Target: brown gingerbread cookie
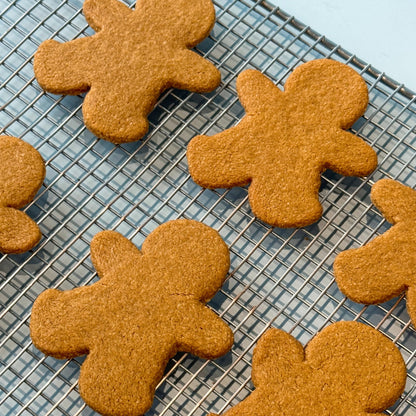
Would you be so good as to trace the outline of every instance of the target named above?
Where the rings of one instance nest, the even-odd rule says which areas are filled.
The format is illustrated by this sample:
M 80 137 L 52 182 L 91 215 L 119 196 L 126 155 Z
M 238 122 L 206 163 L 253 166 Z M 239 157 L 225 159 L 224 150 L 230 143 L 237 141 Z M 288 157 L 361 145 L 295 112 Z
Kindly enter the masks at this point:
M 304 349 L 300 343 L 290 335 L 278 329 L 270 329 L 262 336 L 254 350 L 253 357 L 252 379 L 255 389 L 247 398 L 225 413 L 224 416 L 275 416 L 279 415 L 292 416 L 361 416 L 378 414 L 393 404 L 404 390 L 406 379 L 406 368 L 402 357 L 396 346 L 387 338 L 375 329 L 356 322 L 339 322 L 329 326 L 315 336 Z
M 416 190 L 390 179 L 382 179 L 375 183 L 371 191 L 371 198 L 374 204 L 388 221 L 393 224 L 392 228 L 360 248 L 344 251 L 337 256 L 334 263 L 334 273 L 336 281 L 340 289 L 346 296 L 359 303 L 370 304 L 382 303 L 406 291 L 407 295 L 407 308 L 413 323 L 416 324 Z
M 98 137 L 117 143 L 139 140 L 148 130 L 147 116 L 152 110 L 162 91 L 172 87 L 198 92 L 206 92 L 214 89 L 220 84 L 220 73 L 211 63 L 189 49 L 201 42 L 209 33 L 215 21 L 215 11 L 211 0 L 138 0 L 134 11 L 118 0 L 85 0 L 83 10 L 88 23 L 97 33 L 92 36 L 78 39 L 62 44 L 50 39 L 42 43 L 35 55 L 34 64 L 35 75 L 42 88 L 55 94 L 77 94 L 88 91 L 83 104 L 83 115 L 86 126 Z
M 188 147 L 187 155 L 190 173 L 196 183 L 207 188 L 226 188 L 250 184 L 248 193 L 250 205 L 255 216 L 269 224 L 280 227 L 301 227 L 317 221 L 322 216 L 322 208 L 319 202 L 320 173 L 329 168 L 343 175 L 364 176 L 372 172 L 377 164 L 376 154 L 372 148 L 358 137 L 346 131 L 365 111 L 368 101 L 368 95 L 365 82 L 353 69 L 341 63 L 327 59 L 310 61 L 298 67 L 287 80 L 284 92 L 258 70 L 246 70 L 237 77 L 237 93 L 246 113 L 238 125 L 213 136 L 198 136 L 192 139 Z
M 32 201 L 43 182 L 45 175 L 45 165 L 38 151 L 29 144 L 17 138 L 9 136 L 0 136 L 0 252 L 8 254 L 18 254 L 29 250 L 37 244 L 41 237 L 41 233 L 36 223 L 26 214 L 18 210 Z
M 91 242 L 91 258 L 101 280 L 92 285 L 68 291 L 48 290 L 41 294 L 34 303 L 30 324 L 31 336 L 35 346 L 46 354 L 59 358 L 67 358 L 89 354 L 82 367 L 79 382 L 80 394 L 88 405 L 103 415 L 135 416 L 144 414 L 151 406 L 156 385 L 161 380 L 167 361 L 179 351 L 185 351 L 207 359 L 213 359 L 227 353 L 233 342 L 233 335 L 229 327 L 210 309 L 204 305 L 220 289 L 229 268 L 229 251 L 217 232 L 199 222 L 188 220 L 175 220 L 160 226 L 147 237 L 140 250 L 132 243 L 115 231 L 104 231 L 96 235 Z

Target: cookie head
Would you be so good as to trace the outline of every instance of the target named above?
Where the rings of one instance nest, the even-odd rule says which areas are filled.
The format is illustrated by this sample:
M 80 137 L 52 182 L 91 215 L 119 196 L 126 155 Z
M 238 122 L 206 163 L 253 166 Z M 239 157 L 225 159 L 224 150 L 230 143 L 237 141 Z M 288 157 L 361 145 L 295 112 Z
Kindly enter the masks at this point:
M 316 121 L 322 123 L 328 126 L 338 125 L 341 129 L 349 129 L 356 119 L 363 114 L 368 104 L 368 91 L 365 82 L 361 76 L 351 68 L 346 65 L 336 61 L 325 59 L 321 59 L 308 62 L 298 67 L 289 77 L 285 85 L 285 91 L 296 97 L 296 101 L 303 112 Z
M 174 271 L 172 275 L 177 277 L 165 281 L 164 284 L 169 292 L 191 295 L 202 301 L 208 301 L 221 286 L 230 265 L 229 252 L 227 247 L 217 232 L 204 224 L 190 220 L 176 220 L 164 224 L 151 233 L 145 241 L 142 248 L 142 253 L 152 261 L 159 274 L 167 270 Z
M 380 412 L 394 404 L 404 387 L 406 379 L 406 370 L 403 359 L 399 351 L 389 339 L 376 330 L 363 324 L 355 322 L 338 322 L 326 328 L 310 341 L 306 348 L 306 360 L 313 370 L 322 375 L 330 384 L 332 389 L 340 392 L 352 403 L 356 402 L 363 411 L 371 413 Z

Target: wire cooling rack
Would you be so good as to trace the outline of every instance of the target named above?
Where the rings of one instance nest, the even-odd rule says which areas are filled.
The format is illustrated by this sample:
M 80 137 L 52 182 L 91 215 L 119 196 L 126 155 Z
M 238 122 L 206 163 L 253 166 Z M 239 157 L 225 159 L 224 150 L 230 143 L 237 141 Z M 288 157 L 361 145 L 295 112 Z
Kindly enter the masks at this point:
M 49 38 L 65 41 L 91 34 L 81 13 L 82 0 L 2 0 L 0 8 L 0 126 L 2 133 L 20 137 L 34 145 L 46 160 L 47 172 L 44 186 L 26 210 L 39 224 L 44 237 L 36 248 L 20 256 L 0 256 L 0 415 L 95 415 L 79 397 L 77 383 L 82 358 L 66 361 L 47 358 L 31 344 L 28 326 L 31 308 L 36 297 L 47 288 L 69 289 L 90 283 L 97 279 L 89 257 L 89 242 L 99 230 L 115 229 L 140 246 L 147 235 L 161 223 L 181 217 L 196 219 L 217 229 L 230 247 L 232 262 L 228 280 L 209 305 L 226 320 L 236 334 L 233 351 L 217 361 L 204 361 L 187 354 L 178 354 L 170 363 L 148 415 L 204 415 L 209 411 L 222 412 L 248 395 L 253 388 L 250 379 L 252 350 L 260 335 L 270 326 L 282 328 L 304 343 L 325 326 L 340 320 L 357 320 L 377 328 L 395 342 L 405 359 L 408 372 L 406 390 L 398 403 L 387 413 L 397 415 L 416 415 L 416 332 L 409 320 L 403 297 L 375 306 L 364 307 L 345 299 L 334 282 L 332 268 L 334 258 L 341 250 L 362 245 L 389 227 L 369 200 L 370 185 L 382 177 L 390 177 L 414 187 L 416 183 L 416 107 L 414 94 L 367 64 L 284 13 L 261 1 L 243 0 L 216 0 L 217 22 L 210 37 L 199 45 L 198 51 L 216 64 L 222 74 L 222 84 L 214 93 L 201 95 L 175 90 L 164 93 L 150 117 L 151 130 L 142 141 L 118 146 L 96 139 L 83 125 L 81 113 L 82 97 L 56 96 L 42 92 L 33 75 L 33 54 L 42 41 Z M 351 129 L 377 149 L 379 168 L 368 179 L 346 178 L 329 171 L 323 175 L 320 195 L 325 214 L 318 223 L 302 229 L 274 229 L 253 218 L 248 204 L 246 189 L 203 190 L 190 179 L 185 156 L 186 144 L 197 134 L 213 134 L 236 124 L 244 114 L 235 92 L 235 78 L 242 70 L 251 67 L 259 69 L 281 86 L 296 65 L 324 56 L 347 63 L 365 78 L 370 92 L 370 104 L 365 115 Z

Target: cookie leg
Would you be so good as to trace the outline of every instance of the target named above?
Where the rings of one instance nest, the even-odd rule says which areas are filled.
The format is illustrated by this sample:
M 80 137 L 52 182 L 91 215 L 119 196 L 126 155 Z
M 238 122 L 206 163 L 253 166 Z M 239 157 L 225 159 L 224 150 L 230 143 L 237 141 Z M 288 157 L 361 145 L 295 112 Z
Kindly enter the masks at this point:
M 322 207 L 319 201 L 318 192 L 320 180 L 319 175 L 312 173 L 309 178 L 289 178 L 283 169 L 283 175 L 267 177 L 263 175 L 254 177 L 249 188 L 249 199 L 252 210 L 255 216 L 261 220 L 273 226 L 284 228 L 301 227 L 314 223 L 322 216 Z
M 86 403 L 100 414 L 107 415 L 143 415 L 152 405 L 156 386 L 162 377 L 164 369 L 171 354 L 168 343 L 158 339 L 155 344 L 148 338 L 144 341 L 143 334 L 137 338 L 130 337 L 128 331 L 121 330 L 123 337 L 122 339 L 102 337 L 101 342 L 91 351 L 82 366 L 79 381 L 80 394 Z
M 135 91 L 123 85 L 118 85 L 113 82 L 106 89 L 102 89 L 101 85 L 94 85 L 88 93 L 85 98 L 83 106 L 83 113 L 84 121 L 88 129 L 98 137 L 114 143 L 123 143 L 135 141 L 140 139 L 145 135 L 148 130 L 149 125 L 146 117 L 153 107 L 157 93 L 155 94 L 144 91 Z

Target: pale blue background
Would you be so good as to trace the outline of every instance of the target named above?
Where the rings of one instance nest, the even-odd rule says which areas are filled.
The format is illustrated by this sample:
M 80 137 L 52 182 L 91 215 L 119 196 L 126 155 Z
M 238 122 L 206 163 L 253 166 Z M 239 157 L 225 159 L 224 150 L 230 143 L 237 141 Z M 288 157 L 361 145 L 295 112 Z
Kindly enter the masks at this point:
M 332 41 L 338 44 L 392 78 L 412 90 L 416 92 L 416 0 L 268 0 L 270 4 L 278 5 L 282 9 Z

